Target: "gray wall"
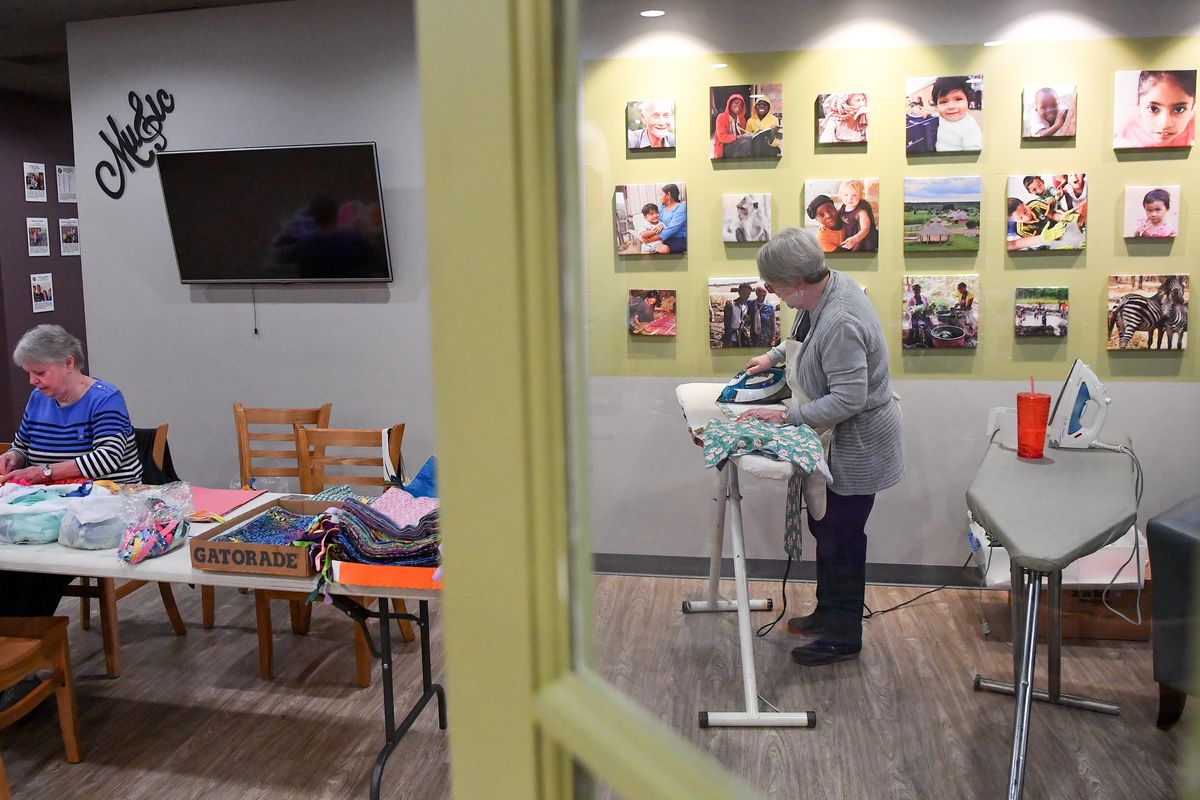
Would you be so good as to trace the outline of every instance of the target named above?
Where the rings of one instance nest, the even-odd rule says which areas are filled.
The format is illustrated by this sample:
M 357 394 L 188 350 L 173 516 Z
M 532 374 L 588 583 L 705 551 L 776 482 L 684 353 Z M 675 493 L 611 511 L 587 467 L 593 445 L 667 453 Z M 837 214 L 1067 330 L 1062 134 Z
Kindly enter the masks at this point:
M 0 440 L 9 441 L 21 417 L 30 392 L 27 375 L 11 362 L 10 355 L 21 335 L 33 325 L 45 323 L 60 324 L 82 339 L 87 353 L 80 257 L 61 257 L 58 239 L 58 219 L 77 217 L 77 204 L 59 204 L 54 166 L 74 164 L 70 110 L 68 104 L 9 93 L 0 93 L 0 164 L 4 164 L 0 188 L 0 296 L 0 359 Z M 24 231 L 26 217 L 48 217 L 52 244 L 49 257 L 29 257 Z M 47 203 L 25 202 L 22 165 L 26 161 L 46 164 L 47 178 Z M 52 273 L 55 311 L 33 314 L 30 274 Z
M 304 406 L 332 402 L 334 427 L 378 426 L 406 421 L 405 460 L 412 467 L 433 452 L 431 366 L 418 92 L 411 2 L 351 0 L 344 2 L 299 2 L 192 11 L 73 24 L 68 28 L 73 116 L 78 163 L 83 266 L 93 372 L 123 389 L 136 425 L 169 424 L 174 463 L 185 480 L 222 487 L 238 477 L 231 405 Z M 153 167 L 128 175 L 125 196 L 115 200 L 102 193 L 92 172 L 99 161 L 113 157 L 98 135 L 110 113 L 122 125 L 132 120 L 127 93 L 153 93 L 161 87 L 174 95 L 176 109 L 163 122 L 169 150 L 376 141 L 395 282 L 381 285 L 260 287 L 256 291 L 258 336 L 251 288 L 180 285 L 159 181 Z
M 591 382 L 591 520 L 593 548 L 598 553 L 707 557 L 714 520 L 712 495 L 715 473 L 704 468 L 701 452 L 690 440 L 674 393 L 677 384 L 710 379 L 592 377 Z M 901 483 L 879 495 L 868 526 L 868 560 L 873 563 L 960 566 L 967 558 L 965 494 L 984 452 L 987 411 L 994 406 L 1013 406 L 1022 384 L 1000 381 L 905 381 L 893 384 L 902 399 L 906 475 Z M 1146 485 L 1138 522 L 1198 492 L 1200 421 L 1194 413 L 1200 394 L 1197 383 L 1113 382 L 1105 384 L 1112 401 L 1102 440 L 1112 442 L 1121 430 L 1131 437 L 1145 473 Z M 785 484 L 747 477 L 742 483 L 747 558 L 781 560 Z M 814 558 L 811 539 L 805 543 L 805 561 Z

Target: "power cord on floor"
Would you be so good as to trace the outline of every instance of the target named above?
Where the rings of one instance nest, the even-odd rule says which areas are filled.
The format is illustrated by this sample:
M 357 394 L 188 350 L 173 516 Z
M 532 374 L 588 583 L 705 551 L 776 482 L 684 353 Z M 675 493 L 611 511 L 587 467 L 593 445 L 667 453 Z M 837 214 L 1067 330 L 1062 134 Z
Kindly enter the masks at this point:
M 782 607 L 779 615 L 772 621 L 758 628 L 756 635 L 759 637 L 765 637 L 786 614 L 787 604 L 786 587 L 792 561 L 792 557 L 789 555 L 787 561 L 781 587 Z
M 947 588 L 951 584 L 943 584 L 943 585 L 926 591 L 908 600 L 886 609 L 876 611 L 871 609 L 868 604 L 864 601 L 863 606 L 866 612 L 862 617 L 864 621 L 880 615 L 888 613 L 897 610 L 913 603 L 922 598 Z M 974 555 L 970 553 L 960 569 L 965 569 Z

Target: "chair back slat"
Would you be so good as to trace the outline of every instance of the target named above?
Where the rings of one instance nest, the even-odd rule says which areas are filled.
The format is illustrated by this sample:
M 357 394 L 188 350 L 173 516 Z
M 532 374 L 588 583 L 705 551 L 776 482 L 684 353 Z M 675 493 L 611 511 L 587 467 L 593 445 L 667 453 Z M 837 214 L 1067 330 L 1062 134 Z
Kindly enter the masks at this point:
M 317 408 L 250 408 L 235 402 L 234 411 L 239 459 L 240 482 L 245 488 L 254 477 L 275 477 L 296 478 L 300 475 L 298 457 L 295 447 L 295 425 L 328 427 L 332 404 L 327 403 Z M 292 446 L 268 450 L 252 449 L 251 442 L 286 442 Z M 262 461 L 277 463 L 263 464 Z
M 384 473 L 382 430 L 378 429 L 344 429 L 313 427 L 295 425 L 301 492 L 316 493 L 331 485 L 339 484 L 380 487 L 388 485 Z M 388 429 L 387 456 L 392 473 L 402 477 L 402 461 L 401 452 L 404 424 L 399 423 Z M 330 448 L 340 451 L 352 448 L 369 449 L 370 455 L 348 455 L 342 452 L 329 453 Z M 327 467 L 343 468 L 351 466 L 364 468 L 365 472 L 328 472 Z

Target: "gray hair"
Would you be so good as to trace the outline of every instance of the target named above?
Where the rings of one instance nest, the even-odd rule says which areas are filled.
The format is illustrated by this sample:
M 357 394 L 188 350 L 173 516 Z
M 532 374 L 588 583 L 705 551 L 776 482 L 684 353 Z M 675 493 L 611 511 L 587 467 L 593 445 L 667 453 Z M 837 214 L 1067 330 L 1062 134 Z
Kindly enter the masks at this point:
M 68 357 L 73 357 L 76 369 L 82 369 L 84 360 L 81 341 L 61 326 L 53 324 L 41 324 L 27 331 L 21 338 L 14 349 L 13 358 L 14 363 L 23 368 L 40 364 L 65 363 Z
M 794 227 L 785 229 L 760 248 L 757 254 L 757 266 L 760 275 L 765 282 L 785 286 L 795 286 L 801 283 L 812 284 L 824 279 L 830 272 L 825 264 L 825 256 L 814 236 L 806 230 Z

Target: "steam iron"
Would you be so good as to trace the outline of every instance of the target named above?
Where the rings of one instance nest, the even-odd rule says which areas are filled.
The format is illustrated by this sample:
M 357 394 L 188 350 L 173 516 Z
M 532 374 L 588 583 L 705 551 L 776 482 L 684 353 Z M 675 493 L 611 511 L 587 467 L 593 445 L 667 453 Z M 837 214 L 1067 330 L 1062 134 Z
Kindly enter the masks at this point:
M 1052 447 L 1068 449 L 1082 449 L 1090 447 L 1096 442 L 1105 421 L 1110 400 L 1104 387 L 1094 372 L 1080 359 L 1075 359 L 1052 411 L 1049 426 L 1049 440 Z M 1091 407 L 1090 419 L 1085 421 L 1084 416 Z
M 756 375 L 750 375 L 744 370 L 737 373 L 722 390 L 717 400 L 718 403 L 744 403 L 767 404 L 778 402 L 791 395 L 786 382 L 784 369 L 772 368 Z

